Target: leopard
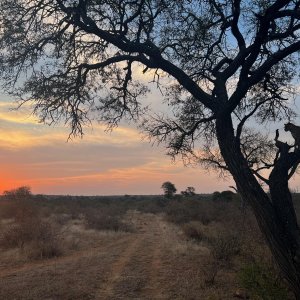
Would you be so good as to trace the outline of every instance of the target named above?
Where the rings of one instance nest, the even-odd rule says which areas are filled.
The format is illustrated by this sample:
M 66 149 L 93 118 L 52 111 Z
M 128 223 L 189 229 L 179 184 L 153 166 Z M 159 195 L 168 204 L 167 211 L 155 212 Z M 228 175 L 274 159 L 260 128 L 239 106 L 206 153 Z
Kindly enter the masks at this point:
M 288 123 L 284 125 L 284 130 L 290 132 L 295 141 L 294 147 L 295 145 L 295 150 L 300 150 L 300 126 L 294 125 L 293 123 L 289 122 Z

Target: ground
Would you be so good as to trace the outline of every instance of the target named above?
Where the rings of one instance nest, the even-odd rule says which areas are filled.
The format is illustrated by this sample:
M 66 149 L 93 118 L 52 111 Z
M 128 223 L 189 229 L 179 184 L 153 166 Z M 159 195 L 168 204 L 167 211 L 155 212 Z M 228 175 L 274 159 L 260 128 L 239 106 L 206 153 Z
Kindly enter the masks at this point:
M 241 287 L 238 278 L 239 271 L 248 251 L 252 252 L 250 243 L 245 252 L 224 259 L 213 255 L 213 249 L 206 240 L 198 241 L 188 239 L 184 232 L 183 227 L 167 220 L 165 212 L 152 213 L 129 209 L 122 217 L 123 221 L 130 227 L 129 231 L 98 230 L 87 227 L 84 218 L 80 215 L 75 218 L 68 216 L 61 226 L 60 231 L 60 243 L 64 245 L 64 250 L 59 256 L 49 258 L 33 259 L 26 255 L 26 248 L 10 247 L 3 249 L 0 258 L 0 299 L 103 299 L 229 299 L 248 299 L 247 291 Z M 213 221 L 208 224 L 204 225 L 199 223 L 201 227 L 207 234 L 211 235 L 212 229 L 222 227 L 221 222 Z M 11 221 L 2 219 L 2 230 Z M 47 217 L 53 221 L 55 217 L 51 215 Z

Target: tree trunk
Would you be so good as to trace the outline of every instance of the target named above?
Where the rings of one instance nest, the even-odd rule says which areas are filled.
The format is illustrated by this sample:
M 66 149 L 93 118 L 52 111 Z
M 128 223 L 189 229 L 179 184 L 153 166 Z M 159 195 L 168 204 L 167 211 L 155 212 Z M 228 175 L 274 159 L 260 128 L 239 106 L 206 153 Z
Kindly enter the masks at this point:
M 290 192 L 288 188 L 288 171 L 280 166 L 274 169 L 270 177 L 270 184 L 271 200 L 262 188 L 251 171 L 240 149 L 240 142 L 235 136 L 231 118 L 229 116 L 217 119 L 216 124 L 216 129 L 219 146 L 223 157 L 235 181 L 241 195 L 244 199 L 252 208 L 260 228 L 276 261 L 288 283 L 295 295 L 296 299 L 300 299 L 300 242 L 300 234 Z

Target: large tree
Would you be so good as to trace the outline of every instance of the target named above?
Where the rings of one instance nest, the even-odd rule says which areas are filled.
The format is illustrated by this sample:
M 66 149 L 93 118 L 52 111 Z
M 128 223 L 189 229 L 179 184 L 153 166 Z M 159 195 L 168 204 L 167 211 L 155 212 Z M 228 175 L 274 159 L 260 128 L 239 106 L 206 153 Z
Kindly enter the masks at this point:
M 137 120 L 142 116 L 150 115 L 142 124 L 150 136 L 166 143 L 170 155 L 182 154 L 184 158 L 194 157 L 198 154 L 204 163 L 208 163 L 230 172 L 242 197 L 252 207 L 260 227 L 277 262 L 294 293 L 300 300 L 300 234 L 288 184 L 300 161 L 300 147 L 293 147 L 280 141 L 278 133 L 273 144 L 266 141 L 263 135 L 267 123 L 293 117 L 292 108 L 299 69 L 300 31 L 300 1 L 271 0 L 242 1 L 238 0 L 50 0 L 0 0 L 0 45 L 1 49 L 0 66 L 1 76 L 8 91 L 33 105 L 33 111 L 46 123 L 62 119 L 70 125 L 73 134 L 81 134 L 83 124 L 96 115 L 99 120 L 114 128 L 121 119 Z M 143 95 L 149 90 L 138 80 L 142 75 L 153 74 L 153 80 L 162 91 L 168 104 L 169 112 L 153 115 L 144 112 Z M 269 196 L 262 187 L 262 183 L 269 187 Z M 251 119 L 258 133 L 251 130 Z M 195 148 L 203 148 L 196 153 Z

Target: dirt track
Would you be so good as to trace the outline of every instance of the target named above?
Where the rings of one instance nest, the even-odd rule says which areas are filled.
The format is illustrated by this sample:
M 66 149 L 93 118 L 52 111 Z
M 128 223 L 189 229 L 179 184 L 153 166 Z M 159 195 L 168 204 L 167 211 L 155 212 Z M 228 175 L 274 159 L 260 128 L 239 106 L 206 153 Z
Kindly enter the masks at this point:
M 161 261 L 161 257 L 163 256 L 163 252 L 168 250 L 164 247 L 167 236 L 165 236 L 166 232 L 161 228 L 162 222 L 158 216 L 152 215 L 140 215 L 136 214 L 133 221 L 137 226 L 139 233 L 129 239 L 125 248 L 117 259 L 112 265 L 107 280 L 99 289 L 96 298 L 101 299 L 124 299 L 124 295 L 130 299 L 136 298 L 141 299 L 163 299 L 167 296 L 163 294 L 160 284 L 163 280 L 163 271 Z

